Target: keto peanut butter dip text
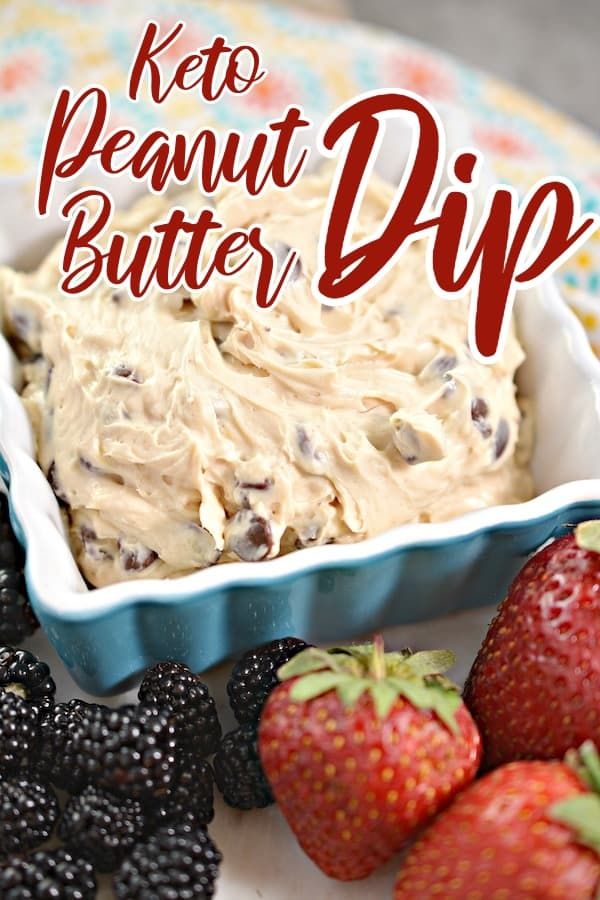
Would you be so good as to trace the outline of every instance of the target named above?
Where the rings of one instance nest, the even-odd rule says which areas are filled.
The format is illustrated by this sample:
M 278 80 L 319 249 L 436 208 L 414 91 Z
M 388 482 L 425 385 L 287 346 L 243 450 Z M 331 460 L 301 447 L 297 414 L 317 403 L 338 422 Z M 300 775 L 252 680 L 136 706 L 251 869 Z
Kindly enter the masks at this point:
M 491 366 L 475 362 L 467 346 L 468 299 L 439 299 L 428 285 L 422 243 L 413 243 L 379 283 L 362 297 L 336 309 L 321 306 L 311 293 L 317 242 L 332 177 L 326 171 L 301 178 L 290 191 L 274 191 L 253 201 L 234 188 L 215 200 L 217 217 L 229 228 L 261 223 L 266 241 L 284 256 L 290 246 L 299 250 L 300 261 L 276 308 L 258 309 L 253 298 L 254 262 L 232 277 L 213 279 L 200 294 L 152 292 L 139 302 L 107 285 L 90 294 L 66 297 L 58 291 L 60 246 L 31 275 L 0 269 L 0 320 L 23 360 L 23 398 L 36 436 L 38 458 L 64 508 L 72 544 L 84 576 L 97 587 L 135 577 L 172 577 L 220 562 L 263 560 L 291 550 L 325 543 L 358 541 L 404 523 L 442 521 L 482 507 L 523 501 L 531 496 L 529 423 L 517 405 L 514 375 L 524 356 L 513 328 L 500 361 Z M 373 176 L 363 203 L 355 240 L 371 236 L 387 212 L 394 190 Z M 174 202 L 153 196 L 141 201 L 115 225 L 134 237 Z M 176 200 L 192 212 L 206 201 L 191 191 Z

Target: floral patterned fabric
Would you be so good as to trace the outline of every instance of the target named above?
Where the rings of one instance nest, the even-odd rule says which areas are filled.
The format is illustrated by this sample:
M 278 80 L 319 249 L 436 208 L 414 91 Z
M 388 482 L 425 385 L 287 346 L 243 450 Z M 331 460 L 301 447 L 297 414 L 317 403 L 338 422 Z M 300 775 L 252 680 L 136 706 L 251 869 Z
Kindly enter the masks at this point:
M 202 124 L 249 129 L 265 122 L 270 113 L 278 113 L 290 102 L 300 103 L 316 115 L 326 115 L 344 101 L 362 91 L 388 85 L 409 88 L 434 100 L 453 104 L 466 112 L 474 136 L 498 178 L 525 190 L 535 181 L 550 174 L 568 175 L 578 187 L 586 211 L 600 212 L 600 140 L 567 118 L 516 89 L 404 37 L 344 21 L 322 19 L 273 5 L 215 0 L 165 0 L 154 6 L 143 0 L 10 0 L 0 6 L 0 177 L 33 178 L 53 97 L 62 83 L 77 87 L 96 82 L 106 85 L 112 96 L 112 126 L 129 123 L 144 131 L 157 126 L 194 131 Z M 261 48 L 270 75 L 247 96 L 202 106 L 195 92 L 174 92 L 160 108 L 148 103 L 131 103 L 124 98 L 127 73 L 142 28 L 152 12 L 164 29 L 183 18 L 188 29 L 165 54 L 166 62 L 209 42 L 219 32 L 233 42 L 254 42 Z M 580 315 L 596 351 L 600 354 L 600 231 L 587 243 L 559 273 L 566 297 Z

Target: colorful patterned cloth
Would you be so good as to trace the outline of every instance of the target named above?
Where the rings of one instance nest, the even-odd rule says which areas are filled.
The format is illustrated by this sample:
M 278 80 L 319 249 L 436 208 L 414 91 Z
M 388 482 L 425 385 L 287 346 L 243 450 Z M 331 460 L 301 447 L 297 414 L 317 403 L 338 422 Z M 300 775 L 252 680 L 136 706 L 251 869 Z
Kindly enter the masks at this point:
M 0 5 L 0 176 L 33 177 L 51 104 L 57 88 L 64 83 L 76 87 L 99 81 L 108 88 L 112 96 L 112 125 L 133 123 L 141 132 L 157 126 L 195 131 L 202 124 L 252 129 L 291 102 L 299 102 L 315 115 L 326 115 L 342 102 L 362 91 L 389 85 L 409 88 L 436 101 L 454 104 L 467 113 L 473 134 L 500 179 L 525 190 L 537 179 L 554 173 L 568 176 L 577 184 L 586 211 L 600 212 L 600 140 L 565 117 L 510 86 L 401 36 L 355 24 L 317 18 L 276 6 L 220 0 L 164 0 L 153 7 L 144 0 L 9 0 Z M 175 92 L 160 108 L 144 103 L 130 104 L 125 98 L 126 75 L 139 35 L 152 10 L 163 28 L 185 19 L 188 27 L 166 62 L 211 41 L 215 33 L 225 34 L 233 42 L 254 41 L 262 50 L 270 75 L 247 96 L 203 107 L 194 92 Z M 561 269 L 560 278 L 567 298 L 581 316 L 595 348 L 600 355 L 600 231 Z

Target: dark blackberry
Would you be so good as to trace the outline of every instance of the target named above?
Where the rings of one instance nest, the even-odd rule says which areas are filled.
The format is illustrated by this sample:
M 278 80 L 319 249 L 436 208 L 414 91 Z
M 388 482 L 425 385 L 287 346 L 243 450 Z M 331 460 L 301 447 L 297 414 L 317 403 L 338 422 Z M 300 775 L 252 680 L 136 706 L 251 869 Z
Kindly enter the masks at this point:
M 86 775 L 81 766 L 77 765 L 72 747 L 73 737 L 81 726 L 91 707 L 98 706 L 78 699 L 74 699 L 65 703 L 61 703 L 42 709 L 39 720 L 39 732 L 40 736 L 38 758 L 35 768 L 57 787 L 77 794 L 86 784 Z M 106 710 L 108 707 L 97 707 Z
M 70 851 L 90 861 L 96 869 L 102 872 L 114 871 L 134 846 L 144 835 L 147 823 L 142 806 L 136 799 L 117 797 L 95 786 L 89 786 L 78 795 L 71 798 L 64 809 L 58 828 L 58 836 Z
M 34 764 L 37 754 L 39 735 L 39 711 L 35 705 L 29 703 L 16 694 L 0 690 L 0 771 L 30 767 Z
M 25 588 L 23 574 L 21 570 L 9 567 L 0 567 L 0 589 L 8 588 L 23 592 Z
M 29 651 L 8 646 L 2 646 L 0 650 L 0 686 L 22 695 L 25 699 L 43 703 L 53 699 L 56 687 L 48 666 Z
M 269 694 L 278 683 L 276 672 L 286 662 L 309 645 L 300 639 L 292 637 L 285 637 L 268 643 L 247 652 L 235 665 L 227 685 L 227 690 L 231 707 L 239 724 L 251 723 L 257 725 L 263 707 Z
M 187 817 L 179 823 L 162 827 L 146 841 L 138 844 L 122 865 L 114 880 L 115 896 L 121 900 L 171 900 L 178 898 L 189 900 L 209 900 L 213 897 L 222 857 L 205 828 L 197 824 L 192 817 Z
M 24 555 L 21 546 L 17 541 L 13 533 L 9 523 L 5 521 L 0 523 L 0 567 L 4 568 L 21 569 L 24 562 Z
M 247 810 L 266 806 L 275 802 L 261 765 L 258 753 L 256 727 L 246 724 L 225 735 L 214 758 L 213 763 L 216 783 L 226 803 L 232 807 Z
M 167 711 L 150 706 L 125 706 L 115 709 L 90 705 L 84 712 L 67 746 L 65 764 L 82 773 L 86 782 L 96 784 L 118 794 L 140 798 L 164 793 L 174 781 L 176 773 L 175 745 L 175 731 Z
M 39 624 L 27 599 L 22 574 L 13 569 L 0 568 L 0 644 L 11 643 L 20 643 L 27 637 L 33 634 Z
M 97 884 L 92 865 L 87 861 L 73 856 L 66 850 L 62 848 L 54 851 L 39 851 L 27 857 L 12 857 L 0 866 L 0 896 L 6 900 L 95 900 Z
M 141 702 L 153 704 L 172 711 L 178 744 L 191 750 L 199 757 L 207 757 L 215 752 L 222 733 L 215 704 L 206 684 L 183 663 L 166 661 L 158 664 L 147 670 L 139 690 L 138 697 Z
M 41 844 L 50 836 L 59 813 L 59 809 L 57 799 L 51 787 L 44 783 L 34 781 L 20 775 L 0 778 L 0 857 L 25 851 Z M 0 891 L 0 897 L 7 896 Z
M 212 769 L 209 763 L 196 757 L 190 752 L 178 753 L 178 775 L 175 782 L 164 795 L 157 798 L 148 810 L 154 827 L 181 820 L 186 814 L 191 813 L 198 824 L 208 824 L 214 817 L 214 778 Z

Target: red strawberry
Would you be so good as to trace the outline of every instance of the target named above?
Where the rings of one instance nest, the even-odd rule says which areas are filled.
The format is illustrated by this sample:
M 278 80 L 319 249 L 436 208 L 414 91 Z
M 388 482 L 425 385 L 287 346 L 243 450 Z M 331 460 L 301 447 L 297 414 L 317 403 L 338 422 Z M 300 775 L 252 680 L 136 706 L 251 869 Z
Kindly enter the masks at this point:
M 470 786 L 457 797 L 448 810 L 441 814 L 412 847 L 399 874 L 393 900 L 467 900 L 593 900 L 600 884 L 600 799 L 567 764 L 556 761 L 520 761 L 497 769 Z M 600 760 L 591 744 L 581 750 L 600 777 Z M 595 788 L 600 790 L 600 781 L 596 781 Z
M 591 739 L 600 747 L 600 530 L 600 522 L 589 522 L 579 525 L 574 534 L 556 540 L 531 558 L 514 581 L 492 624 L 476 659 L 465 687 L 464 698 L 481 731 L 485 750 L 485 766 L 490 767 L 521 758 L 542 759 L 561 758 L 568 749 Z
M 454 661 L 451 653 L 383 653 L 383 643 L 376 639 L 376 643 L 328 652 L 311 647 L 298 655 L 277 672 L 283 683 L 272 692 L 263 711 L 259 731 L 259 750 L 263 767 L 279 806 L 307 855 L 328 875 L 345 881 L 365 877 L 397 851 L 412 833 L 439 811 L 476 775 L 481 751 L 478 731 L 454 687 L 438 674 Z

